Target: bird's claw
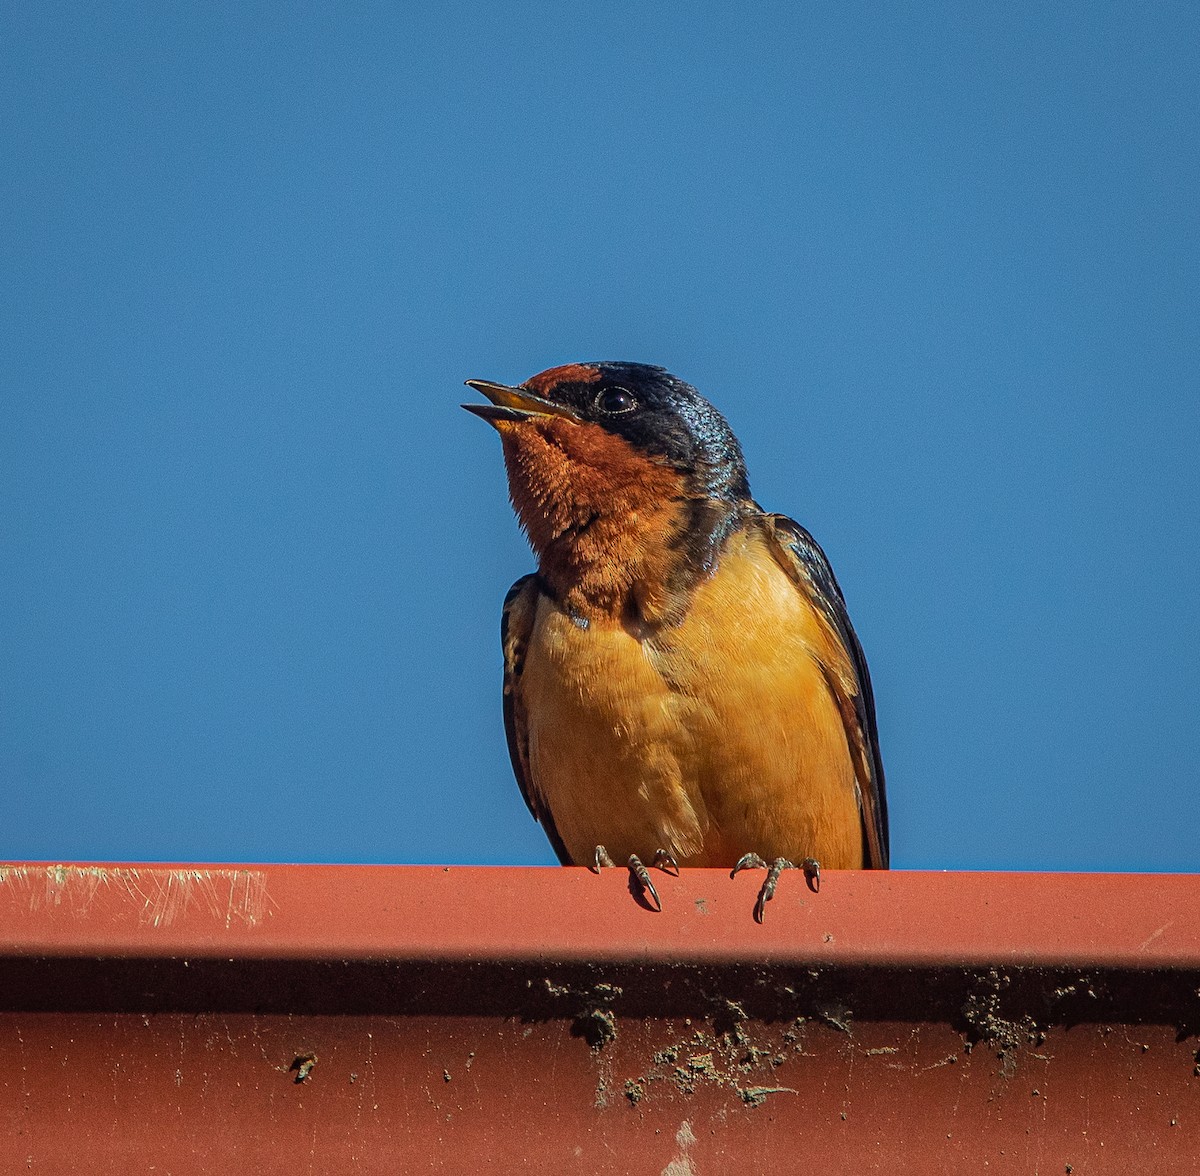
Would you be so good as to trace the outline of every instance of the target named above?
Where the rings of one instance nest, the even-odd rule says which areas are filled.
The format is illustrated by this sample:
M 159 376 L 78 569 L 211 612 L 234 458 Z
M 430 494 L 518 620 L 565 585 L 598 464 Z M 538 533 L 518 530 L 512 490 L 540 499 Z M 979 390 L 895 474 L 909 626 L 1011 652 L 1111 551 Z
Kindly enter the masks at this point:
M 615 863 L 604 846 L 599 844 L 595 847 L 594 862 L 591 868 L 592 872 L 599 874 L 602 867 L 614 867 Z
M 642 894 L 648 901 L 652 900 L 655 912 L 661 912 L 662 906 L 660 898 L 651 878 L 648 870 L 636 854 L 631 854 L 628 860 L 628 865 L 631 875 L 631 880 L 635 881 L 640 888 Z
M 753 868 L 764 868 L 768 871 L 756 900 L 753 913 L 756 921 L 761 924 L 764 920 L 766 903 L 774 896 L 779 879 L 785 869 L 802 869 L 809 887 L 815 893 L 819 892 L 820 884 L 820 864 L 816 859 L 809 857 L 802 860 L 798 865 L 782 857 L 774 859 L 771 863 L 767 863 L 759 854 L 751 852 L 744 855 L 737 861 L 730 874 L 731 878 L 744 869 Z
M 631 885 L 636 884 L 638 893 L 655 912 L 661 912 L 662 906 L 660 897 L 647 868 L 636 854 L 630 854 L 627 864 L 631 877 Z M 652 867 L 660 869 L 674 876 L 678 876 L 679 869 L 677 861 L 669 851 L 660 848 L 656 851 L 651 863 Z M 597 875 L 603 867 L 615 867 L 615 863 L 603 845 L 597 845 L 595 849 L 594 864 L 590 867 Z
M 809 857 L 802 860 L 800 866 L 804 873 L 807 884 L 814 894 L 820 892 L 820 864 L 818 860 Z
M 655 851 L 654 857 L 651 863 L 652 867 L 660 869 L 664 872 L 676 877 L 679 877 L 679 867 L 674 855 L 664 849 L 660 848 Z

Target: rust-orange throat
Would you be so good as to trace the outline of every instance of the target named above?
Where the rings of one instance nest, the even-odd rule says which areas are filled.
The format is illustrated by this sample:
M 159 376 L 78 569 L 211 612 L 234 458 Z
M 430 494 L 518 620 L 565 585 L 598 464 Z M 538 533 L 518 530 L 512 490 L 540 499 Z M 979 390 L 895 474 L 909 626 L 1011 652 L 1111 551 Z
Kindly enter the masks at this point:
M 683 554 L 679 539 L 685 525 L 685 475 L 639 452 L 627 441 L 596 424 L 551 417 L 519 422 L 499 422 L 512 503 L 539 561 L 539 570 L 554 594 L 581 617 L 622 616 L 634 605 L 639 612 L 657 613 L 664 606 Z

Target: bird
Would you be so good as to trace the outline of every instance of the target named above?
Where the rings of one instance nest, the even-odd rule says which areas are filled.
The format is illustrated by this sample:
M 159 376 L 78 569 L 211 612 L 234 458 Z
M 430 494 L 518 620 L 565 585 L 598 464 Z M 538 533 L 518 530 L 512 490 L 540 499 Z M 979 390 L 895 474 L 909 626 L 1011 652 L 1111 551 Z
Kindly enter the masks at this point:
M 887 869 L 890 855 L 885 783 L 869 669 L 829 561 L 807 529 L 785 515 L 765 512 L 751 496 L 743 450 L 724 416 L 692 386 L 660 366 L 596 360 L 555 366 L 514 386 L 473 378 L 465 383 L 488 401 L 461 406 L 495 427 L 500 435 L 512 506 L 537 560 L 537 570 L 515 581 L 502 607 L 503 716 L 512 767 L 524 798 L 562 864 L 600 867 L 624 858 L 650 910 L 662 908 L 646 863 L 672 873 L 682 866 L 768 869 L 753 911 L 759 922 L 785 869 L 802 868 L 813 891 L 820 886 L 820 869 Z

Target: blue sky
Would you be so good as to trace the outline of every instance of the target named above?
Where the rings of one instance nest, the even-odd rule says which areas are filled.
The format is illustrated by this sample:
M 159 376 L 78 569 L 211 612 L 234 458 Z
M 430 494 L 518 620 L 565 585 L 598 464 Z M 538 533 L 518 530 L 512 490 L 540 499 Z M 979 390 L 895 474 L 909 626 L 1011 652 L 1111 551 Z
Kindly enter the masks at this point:
M 496 436 L 459 408 L 468 376 L 514 381 L 571 359 L 625 359 L 665 364 L 716 401 L 744 442 L 755 497 L 810 527 L 834 562 L 875 679 L 897 867 L 1197 870 L 1200 361 L 1200 11 L 1193 4 L 831 5 L 275 5 L 9 5 L 1 47 L 0 563 L 0 857 L 11 859 L 548 863 L 554 859 L 511 780 L 500 717 L 498 615 L 505 590 L 532 562 L 511 515 Z

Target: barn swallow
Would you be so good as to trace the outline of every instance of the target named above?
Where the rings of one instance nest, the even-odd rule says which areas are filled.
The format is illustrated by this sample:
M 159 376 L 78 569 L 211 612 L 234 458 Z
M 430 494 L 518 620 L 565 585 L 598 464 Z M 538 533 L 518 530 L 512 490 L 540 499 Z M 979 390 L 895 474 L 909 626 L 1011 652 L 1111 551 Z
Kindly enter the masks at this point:
M 741 446 L 723 416 L 692 387 L 660 367 L 624 362 L 587 362 L 552 368 L 515 387 L 468 379 L 490 403 L 463 405 L 499 430 L 514 509 L 537 558 L 538 570 L 516 581 L 502 606 L 503 707 L 510 757 L 523 796 L 563 864 L 612 864 L 612 855 L 625 860 L 658 910 L 662 908 L 645 865 L 768 869 L 754 912 L 760 922 L 782 871 L 799 862 L 815 891 L 821 868 L 888 868 L 889 852 L 885 786 L 868 668 L 830 564 L 812 536 L 791 518 L 764 512 L 751 497 Z

